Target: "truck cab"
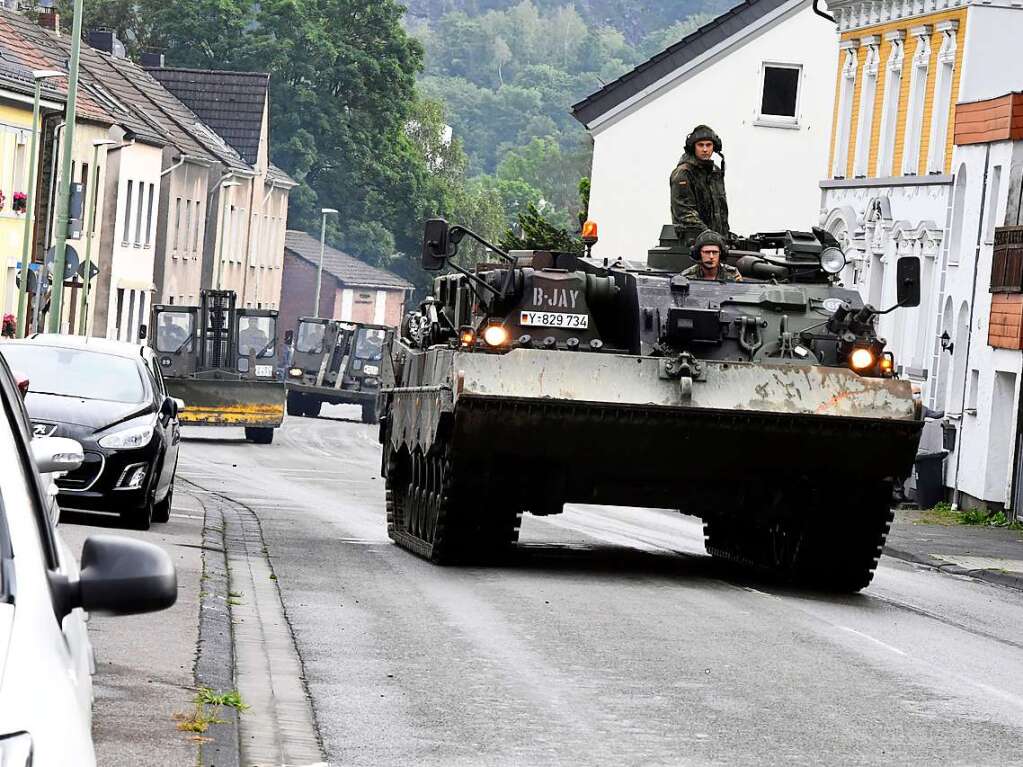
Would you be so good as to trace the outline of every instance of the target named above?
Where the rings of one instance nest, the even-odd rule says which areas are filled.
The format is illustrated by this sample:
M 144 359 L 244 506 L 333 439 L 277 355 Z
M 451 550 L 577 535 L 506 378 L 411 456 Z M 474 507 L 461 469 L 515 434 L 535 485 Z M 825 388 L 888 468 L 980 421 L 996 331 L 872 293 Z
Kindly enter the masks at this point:
M 355 404 L 361 406 L 363 423 L 375 423 L 381 358 L 392 331 L 387 326 L 348 322 L 331 319 L 305 317 L 300 319 L 294 337 L 294 353 L 287 374 L 288 395 L 287 408 L 290 415 L 313 417 L 319 416 L 323 404 Z

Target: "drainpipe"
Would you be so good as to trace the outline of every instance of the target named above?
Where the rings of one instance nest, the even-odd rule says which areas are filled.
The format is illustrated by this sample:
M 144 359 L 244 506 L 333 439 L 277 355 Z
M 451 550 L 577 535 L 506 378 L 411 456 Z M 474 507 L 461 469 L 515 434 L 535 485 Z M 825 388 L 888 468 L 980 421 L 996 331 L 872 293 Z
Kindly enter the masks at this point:
M 813 0 L 812 7 L 813 12 L 817 15 L 827 20 L 832 23 L 836 23 L 835 18 L 831 15 L 825 12 L 820 10 L 818 6 L 820 0 Z
M 977 283 L 987 196 L 987 190 L 990 156 L 990 144 L 986 144 L 985 162 L 982 185 L 982 189 L 973 272 L 967 341 L 967 348 L 964 357 L 964 368 L 962 372 L 963 384 L 959 410 L 960 416 L 960 426 L 958 443 L 956 447 L 956 464 L 953 488 L 952 510 L 957 511 L 959 507 L 960 492 L 958 484 L 962 452 L 962 445 L 964 430 L 964 409 L 969 379 L 970 359 L 976 298 Z

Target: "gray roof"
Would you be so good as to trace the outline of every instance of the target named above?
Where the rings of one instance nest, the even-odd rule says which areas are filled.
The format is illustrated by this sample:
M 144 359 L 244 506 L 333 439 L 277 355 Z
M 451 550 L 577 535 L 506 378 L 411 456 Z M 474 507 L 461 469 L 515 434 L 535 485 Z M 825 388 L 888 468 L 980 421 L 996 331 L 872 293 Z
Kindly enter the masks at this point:
M 328 245 L 324 248 L 324 269 L 345 285 L 356 287 L 371 287 L 389 289 L 411 290 L 414 286 L 404 279 L 390 272 L 373 267 L 358 259 Z M 313 264 L 319 264 L 320 244 L 319 239 L 301 231 L 289 230 L 286 233 L 285 250 Z
M 785 0 L 746 0 L 701 27 L 678 42 L 599 90 L 572 106 L 572 114 L 577 120 L 586 125 L 682 67 L 789 1 Z
M 238 151 L 242 158 L 251 165 L 256 164 L 263 125 L 263 117 L 268 95 L 269 73 L 205 70 L 178 68 L 156 67 L 147 71 Z

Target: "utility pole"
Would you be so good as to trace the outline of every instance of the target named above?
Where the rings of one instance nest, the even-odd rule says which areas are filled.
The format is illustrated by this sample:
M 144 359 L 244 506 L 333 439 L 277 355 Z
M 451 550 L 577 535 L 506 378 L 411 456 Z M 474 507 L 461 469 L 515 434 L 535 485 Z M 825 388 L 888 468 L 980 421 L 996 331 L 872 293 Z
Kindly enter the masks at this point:
M 328 215 L 338 214 L 338 210 L 331 208 L 321 208 L 322 221 L 321 226 L 320 253 L 317 273 L 316 290 L 314 300 L 314 307 L 312 317 L 319 318 L 320 299 L 322 280 L 323 265 L 325 249 L 325 238 L 326 220 Z
M 57 217 L 52 289 L 48 330 L 52 333 L 60 333 L 64 276 L 66 258 L 66 243 L 68 231 L 69 217 L 70 178 L 75 127 L 83 10 L 83 0 L 74 0 L 72 42 L 67 100 L 66 104 L 64 142 L 62 150 L 61 172 L 56 205 Z
M 40 106 L 42 81 L 48 78 L 63 76 L 63 72 L 55 70 L 34 70 L 33 74 L 34 84 L 33 114 L 30 148 L 28 157 L 29 165 L 28 185 L 25 193 L 26 197 L 25 221 L 21 262 L 21 278 L 17 309 L 17 322 L 16 337 L 25 337 L 27 328 L 27 305 L 28 277 L 30 270 L 32 247 L 31 241 L 33 232 L 37 157 L 38 135 L 40 128 Z M 37 277 L 42 280 L 42 269 Z
M 88 326 L 88 303 L 91 281 L 91 252 L 99 188 L 98 155 L 100 147 L 113 145 L 117 142 L 110 139 L 99 139 L 92 142 L 93 148 L 92 182 L 93 192 L 90 207 L 88 189 L 85 190 L 85 194 L 88 213 L 85 232 L 86 240 L 85 259 L 83 269 L 83 282 L 80 306 L 80 335 L 87 336 Z

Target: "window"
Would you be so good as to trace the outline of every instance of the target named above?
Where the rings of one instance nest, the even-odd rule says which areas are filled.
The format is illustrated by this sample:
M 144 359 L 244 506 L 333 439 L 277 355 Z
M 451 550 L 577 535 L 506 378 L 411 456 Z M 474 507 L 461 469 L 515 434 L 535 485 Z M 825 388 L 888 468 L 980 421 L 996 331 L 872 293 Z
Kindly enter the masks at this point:
M 1002 169 L 1002 165 L 995 165 L 992 170 L 988 192 L 988 197 L 986 206 L 987 210 L 987 220 L 985 230 L 985 236 L 984 240 L 986 244 L 993 244 L 998 217 L 998 207 L 1000 196 L 999 194 L 1000 190 Z
M 871 37 L 860 41 L 865 47 L 859 114 L 856 135 L 856 144 L 854 156 L 853 177 L 863 178 L 868 174 L 868 165 L 879 66 L 878 37 Z
M 137 248 L 141 245 L 142 237 L 142 229 L 143 213 L 145 190 L 145 186 L 141 180 L 138 184 L 138 195 L 136 221 L 134 244 Z
M 91 218 L 92 220 L 92 225 L 91 234 L 95 236 L 96 220 L 97 219 L 96 212 L 98 205 L 98 199 L 101 187 L 101 176 L 102 166 L 98 166 L 95 171 L 96 176 L 94 186 L 94 191 L 91 202 L 89 202 L 92 212 Z
M 14 170 L 13 187 L 14 191 L 26 192 L 30 191 L 26 188 L 27 182 L 28 163 L 27 150 L 27 140 L 25 132 L 18 132 L 15 137 Z
M 931 28 L 927 26 L 913 28 L 912 33 L 916 40 L 916 45 L 912 62 L 910 93 L 905 126 L 902 175 L 915 175 L 919 173 L 920 159 L 920 143 L 923 125 L 930 56 L 931 52 L 929 38 Z
M 151 243 L 151 236 L 152 220 L 154 200 L 154 184 L 149 184 L 146 220 L 145 238 L 144 239 L 146 248 L 150 247 Z
M 182 198 L 178 196 L 175 200 L 175 218 L 173 239 L 172 250 L 179 251 L 181 246 L 182 204 Z
M 192 236 L 192 253 L 199 253 L 199 242 L 200 228 L 202 224 L 201 203 L 197 200 L 195 203 L 195 212 L 194 216 L 195 220 L 195 224 Z
M 130 340 L 133 332 L 133 321 L 135 314 L 135 300 L 136 290 L 128 290 L 128 307 L 125 319 L 126 323 L 123 329 L 123 335 L 119 336 L 118 340 Z
M 970 383 L 967 395 L 966 410 L 973 411 L 972 414 L 976 415 L 978 396 L 980 370 L 973 368 L 970 372 Z
M 146 303 L 147 293 L 143 291 L 139 291 L 138 314 L 138 320 L 135 327 L 139 328 L 146 323 Z M 136 341 L 140 340 L 136 332 L 136 338 L 131 339 L 129 340 Z
M 845 50 L 844 61 L 841 74 L 841 89 L 839 99 L 839 110 L 835 141 L 832 174 L 834 178 L 843 178 L 847 175 L 848 149 L 851 128 L 856 74 L 857 70 L 856 41 L 849 41 Z
M 81 170 L 81 183 L 83 187 L 83 194 L 87 197 L 89 189 L 88 187 L 89 171 L 89 165 L 83 162 Z
M 885 36 L 892 44 L 887 62 L 884 89 L 876 175 L 880 177 L 892 176 L 893 159 L 897 121 L 901 91 L 903 59 L 904 55 L 901 32 L 895 32 Z
M 131 215 L 132 197 L 134 182 L 130 179 L 127 184 L 124 212 L 124 224 L 122 240 L 122 245 L 127 245 L 130 240 L 130 225 Z
M 189 248 L 189 243 L 192 242 L 192 214 L 193 208 L 190 200 L 185 200 L 185 247 L 187 251 Z
M 122 315 L 124 296 L 124 288 L 118 288 L 116 292 L 116 311 L 115 328 L 116 338 L 120 340 L 122 321 Z
M 799 86 L 802 68 L 800 65 L 772 64 L 764 63 L 762 70 L 762 86 L 759 113 L 760 121 L 769 124 L 783 124 L 795 125 L 798 118 L 798 104 Z
M 952 106 L 952 89 L 956 49 L 956 34 L 957 22 L 951 21 L 938 25 L 938 29 L 942 34 L 942 42 L 937 59 L 938 68 L 933 99 L 932 123 L 927 166 L 928 173 L 944 173 L 948 141 L 949 116 Z

